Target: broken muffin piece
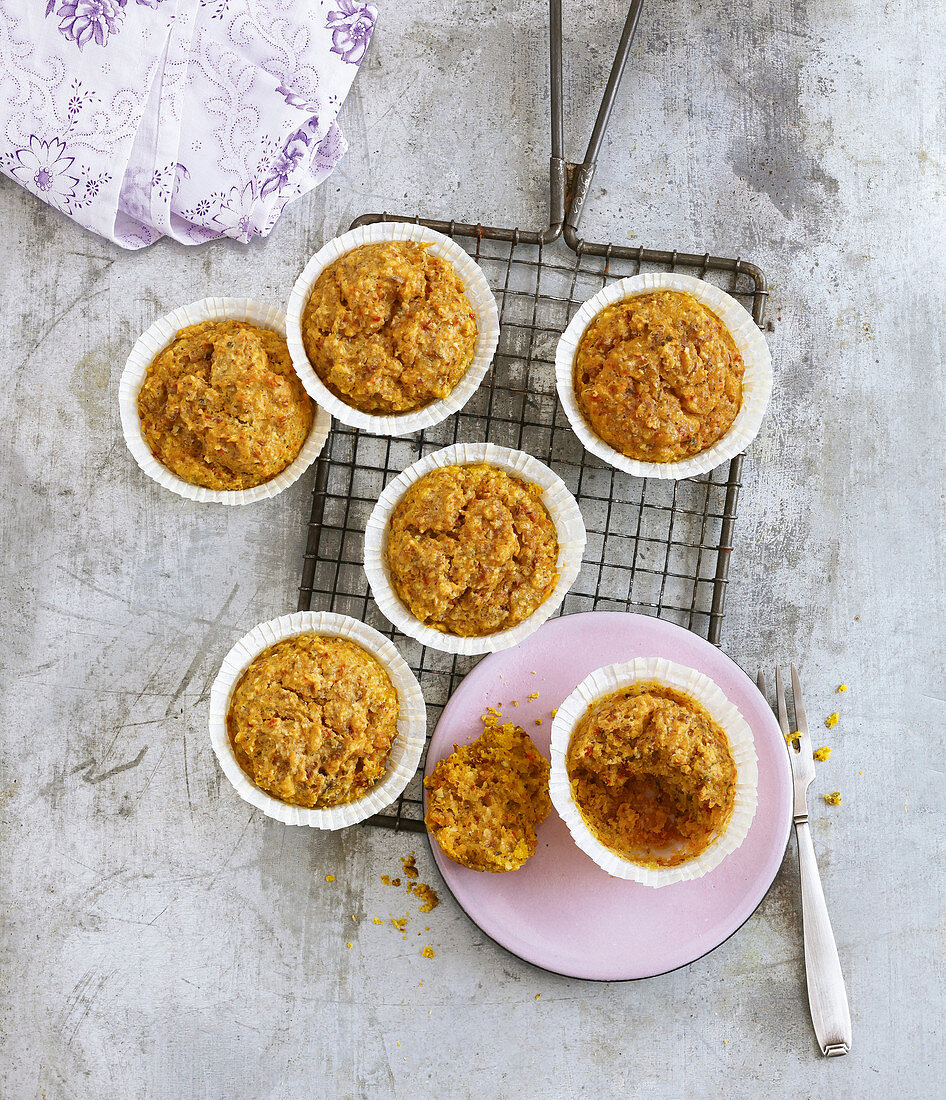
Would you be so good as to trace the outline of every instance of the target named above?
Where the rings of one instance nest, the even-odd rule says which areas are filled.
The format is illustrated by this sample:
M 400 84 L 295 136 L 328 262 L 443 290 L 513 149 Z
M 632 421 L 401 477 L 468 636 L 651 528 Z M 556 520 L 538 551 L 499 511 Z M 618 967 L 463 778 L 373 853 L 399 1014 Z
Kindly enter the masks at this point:
M 454 752 L 439 762 L 424 782 L 428 793 L 425 823 L 447 857 L 477 872 L 504 872 L 520 868 L 535 852 L 537 844 L 536 828 L 552 810 L 548 789 L 550 767 L 529 736 L 512 722 L 488 727 L 472 744 L 454 747 Z

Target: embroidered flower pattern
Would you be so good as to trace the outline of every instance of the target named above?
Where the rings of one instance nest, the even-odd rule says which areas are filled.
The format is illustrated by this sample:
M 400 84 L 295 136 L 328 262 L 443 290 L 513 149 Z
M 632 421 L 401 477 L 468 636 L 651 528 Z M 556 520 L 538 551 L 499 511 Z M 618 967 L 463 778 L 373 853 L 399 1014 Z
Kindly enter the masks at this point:
M 110 34 L 115 34 L 119 28 L 124 4 L 121 0 L 65 0 L 56 11 L 56 15 L 60 18 L 59 29 L 65 38 L 75 41 L 80 50 L 92 39 L 99 46 L 106 45 Z M 48 5 L 47 16 L 51 12 Z
M 373 4 L 354 0 L 337 0 L 338 10 L 330 12 L 327 18 L 326 27 L 332 30 L 332 41 L 331 52 L 338 54 L 344 61 L 353 64 L 359 64 L 365 55 L 377 17 L 377 10 Z
M 317 114 L 321 105 L 316 93 L 302 93 L 294 91 L 284 85 L 280 84 L 276 90 L 285 100 L 288 105 L 299 109 L 310 114 Z
M 66 155 L 66 144 L 58 138 L 44 141 L 32 134 L 28 147 L 17 149 L 14 154 L 15 163 L 12 168 L 13 175 L 37 195 L 58 209 L 68 211 L 71 200 L 75 198 L 75 189 L 79 183 L 79 177 L 72 173 L 74 157 Z
M 48 0 L 45 11 L 47 18 L 54 13 L 60 18 L 59 31 L 68 40 L 74 41 L 81 51 L 90 40 L 103 47 L 107 44 L 110 35 L 116 35 L 121 26 L 124 10 L 130 0 L 65 0 L 56 8 L 58 0 Z M 166 0 L 135 0 L 137 5 L 155 9 Z
M 308 160 L 311 137 L 306 131 L 318 123 L 310 122 L 290 135 L 281 151 L 272 163 L 267 178 L 263 181 L 260 191 L 261 197 L 265 197 L 274 192 L 282 192 L 289 184 L 290 178 L 295 171 Z
M 256 203 L 256 190 L 254 182 L 250 181 L 241 190 L 234 186 L 226 193 L 222 192 L 211 196 L 211 200 L 216 200 L 218 208 L 211 221 L 218 227 L 218 232 L 211 232 L 210 236 L 226 236 L 244 242 L 249 240 L 254 228 L 251 221 L 251 213 Z

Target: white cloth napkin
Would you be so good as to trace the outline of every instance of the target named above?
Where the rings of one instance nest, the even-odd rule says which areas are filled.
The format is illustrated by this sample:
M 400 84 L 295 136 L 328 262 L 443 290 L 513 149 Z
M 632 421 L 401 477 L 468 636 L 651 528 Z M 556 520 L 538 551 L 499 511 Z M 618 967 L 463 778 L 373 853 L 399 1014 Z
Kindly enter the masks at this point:
M 133 250 L 167 235 L 189 245 L 225 235 L 244 242 L 270 232 L 287 202 L 309 191 L 329 175 L 348 147 L 334 122 L 367 48 L 377 16 L 376 6 L 363 0 L 0 0 L 0 169 L 49 204 L 92 231 Z

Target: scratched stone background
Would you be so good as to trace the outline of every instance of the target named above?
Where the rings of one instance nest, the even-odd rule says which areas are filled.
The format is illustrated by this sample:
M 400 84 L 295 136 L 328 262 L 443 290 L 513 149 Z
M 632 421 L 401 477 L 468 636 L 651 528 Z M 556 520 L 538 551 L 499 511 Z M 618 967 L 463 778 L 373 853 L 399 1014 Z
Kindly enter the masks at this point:
M 0 262 L 3 692 L 0 794 L 0 1094 L 7 1098 L 252 1097 L 931 1097 L 941 1088 L 944 955 L 944 381 L 944 20 L 937 0 L 754 0 L 736 7 L 679 0 L 647 5 L 582 228 L 593 238 L 745 255 L 769 272 L 777 385 L 770 414 L 746 465 L 723 646 L 746 669 L 794 658 L 801 666 L 813 719 L 841 710 L 813 791 L 813 832 L 853 1007 L 854 1051 L 828 1063 L 816 1051 L 806 1003 L 793 843 L 770 895 L 742 931 L 710 956 L 679 972 L 635 985 L 585 984 L 539 972 L 492 945 L 448 899 L 407 939 L 370 919 L 407 908 L 381 880 L 414 847 L 424 878 L 437 881 L 425 843 L 363 828 L 323 837 L 251 813 L 222 778 L 205 734 L 208 688 L 226 649 L 256 622 L 293 609 L 312 475 L 275 500 L 239 510 L 186 504 L 145 479 L 124 449 L 117 410 L 118 375 L 133 340 L 159 313 L 212 292 L 283 300 L 306 257 L 361 212 L 378 208 L 534 227 L 545 217 L 547 153 L 546 6 L 410 0 L 384 4 L 377 35 L 343 116 L 352 152 L 324 188 L 290 209 L 267 242 L 123 252 L 82 232 L 5 179 L 0 180 Z M 568 153 L 582 153 L 623 13 L 619 0 L 565 5 Z M 837 787 L 845 801 L 835 810 L 817 796 Z

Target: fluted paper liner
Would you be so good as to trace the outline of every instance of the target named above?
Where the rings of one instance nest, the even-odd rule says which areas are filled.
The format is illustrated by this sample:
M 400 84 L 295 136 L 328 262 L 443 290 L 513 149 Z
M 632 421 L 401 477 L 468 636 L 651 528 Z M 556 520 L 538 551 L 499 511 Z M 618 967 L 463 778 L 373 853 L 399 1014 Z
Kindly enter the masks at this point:
M 156 321 L 139 337 L 127 359 L 119 384 L 119 400 L 122 430 L 128 447 L 140 468 L 156 482 L 183 497 L 200 502 L 213 502 L 228 505 L 242 505 L 275 496 L 294 483 L 319 456 L 329 433 L 331 421 L 328 411 L 318 402 L 309 434 L 296 458 L 274 478 L 260 485 L 242 490 L 214 490 L 194 485 L 180 478 L 155 458 L 143 434 L 137 406 L 138 395 L 148 369 L 158 354 L 172 343 L 180 329 L 205 321 L 235 320 L 248 322 L 286 337 L 286 318 L 283 309 L 247 298 L 209 297 L 174 310 Z
M 559 707 L 552 723 L 550 753 L 551 762 L 550 793 L 554 807 L 565 822 L 577 845 L 610 875 L 657 888 L 676 882 L 699 878 L 716 867 L 729 854 L 739 847 L 747 835 L 756 811 L 758 792 L 758 763 L 751 729 L 739 711 L 710 678 L 694 669 L 660 658 L 639 658 L 598 669 L 585 678 Z M 733 811 L 724 832 L 698 856 L 678 866 L 670 868 L 653 868 L 634 863 L 618 855 L 598 840 L 587 826 L 573 797 L 566 766 L 567 751 L 575 727 L 590 706 L 604 696 L 633 684 L 653 681 L 681 690 L 703 705 L 727 735 L 737 774 Z
M 671 479 L 689 478 L 712 470 L 745 450 L 758 434 L 771 395 L 773 380 L 771 357 L 765 339 L 749 313 L 738 301 L 711 283 L 689 276 L 673 274 L 643 274 L 622 279 L 605 287 L 582 305 L 561 336 L 556 350 L 556 384 L 560 401 L 573 429 L 585 448 L 614 467 L 640 477 Z M 661 463 L 640 461 L 623 455 L 597 435 L 582 413 L 574 390 L 573 365 L 580 341 L 592 319 L 609 306 L 621 300 L 660 290 L 687 292 L 716 314 L 730 333 L 745 362 L 742 405 L 729 431 L 714 445 L 691 457 L 675 462 Z
M 287 307 L 287 341 L 295 368 L 312 398 L 342 423 L 380 435 L 405 435 L 433 426 L 460 410 L 475 393 L 492 361 L 499 339 L 499 321 L 495 298 L 479 266 L 460 245 L 445 235 L 415 223 L 383 222 L 361 226 L 327 242 L 308 262 L 291 290 Z M 361 246 L 386 241 L 408 241 L 431 244 L 431 254 L 449 260 L 457 272 L 476 317 L 477 336 L 472 363 L 447 397 L 412 411 L 385 415 L 368 413 L 352 407 L 327 388 L 310 363 L 302 339 L 302 316 L 315 283 L 324 270 L 342 256 Z
M 360 822 L 387 807 L 398 798 L 416 772 L 426 741 L 426 709 L 421 689 L 411 670 L 391 641 L 372 628 L 350 617 L 330 612 L 297 612 L 262 623 L 237 642 L 225 657 L 211 690 L 209 716 L 211 743 L 222 769 L 240 797 L 269 816 L 284 823 L 328 830 L 337 830 Z M 323 809 L 294 806 L 270 796 L 253 783 L 239 765 L 227 732 L 226 717 L 232 691 L 243 672 L 259 653 L 282 640 L 308 633 L 349 639 L 377 658 L 386 670 L 398 695 L 399 711 L 396 734 L 383 778 L 359 800 L 344 805 Z
M 364 565 L 373 596 L 381 611 L 398 629 L 428 646 L 441 651 L 468 655 L 492 652 L 513 646 L 535 631 L 560 605 L 580 571 L 586 538 L 585 528 L 578 505 L 562 480 L 552 470 L 525 452 L 486 443 L 454 445 L 432 453 L 409 467 L 384 489 L 367 522 L 364 545 Z M 558 565 L 559 579 L 550 596 L 526 619 L 514 627 L 485 636 L 461 637 L 441 632 L 423 624 L 413 616 L 397 595 L 391 581 L 386 559 L 387 526 L 395 506 L 410 486 L 434 469 L 456 465 L 480 464 L 490 464 L 521 480 L 539 485 L 543 491 L 541 499 L 555 524 L 559 545 Z

